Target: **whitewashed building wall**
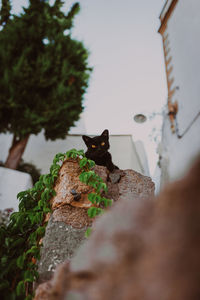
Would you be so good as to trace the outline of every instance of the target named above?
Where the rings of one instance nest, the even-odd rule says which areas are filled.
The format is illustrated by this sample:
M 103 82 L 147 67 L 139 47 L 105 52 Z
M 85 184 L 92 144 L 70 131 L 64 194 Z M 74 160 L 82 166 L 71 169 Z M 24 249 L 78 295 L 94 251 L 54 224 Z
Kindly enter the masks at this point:
M 160 16 L 161 22 L 161 26 L 159 30 L 162 36 L 166 69 L 166 73 L 168 89 L 168 104 L 164 118 L 162 136 L 162 141 L 160 149 L 161 161 L 160 159 L 161 169 L 161 185 L 163 186 L 166 182 L 181 178 L 190 166 L 194 160 L 200 153 L 200 1 L 196 0 L 167 0 Z M 176 102 L 178 105 L 177 113 L 173 116 L 173 106 Z M 171 122 L 168 114 L 171 110 Z

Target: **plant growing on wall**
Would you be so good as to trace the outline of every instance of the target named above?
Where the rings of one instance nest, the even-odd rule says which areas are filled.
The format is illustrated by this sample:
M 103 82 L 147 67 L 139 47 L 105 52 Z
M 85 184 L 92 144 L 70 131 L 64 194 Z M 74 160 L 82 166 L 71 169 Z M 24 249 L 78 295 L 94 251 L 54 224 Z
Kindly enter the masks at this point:
M 95 165 L 94 161 L 86 159 L 83 150 L 78 151 L 74 148 L 66 153 L 58 153 L 54 159 L 49 174 L 41 175 L 39 181 L 35 184 L 33 188 L 18 194 L 19 204 L 19 212 L 15 212 L 11 215 L 9 224 L 1 224 L 0 231 L 0 292 L 1 298 L 10 300 L 15 299 L 32 299 L 33 295 L 33 282 L 37 280 L 38 276 L 36 260 L 40 260 L 40 255 L 41 239 L 44 235 L 47 222 L 45 217 L 51 210 L 49 201 L 51 197 L 55 195 L 54 184 L 57 178 L 62 162 L 69 157 L 78 161 L 81 169 L 80 180 L 94 188 L 94 192 L 88 195 L 89 200 L 95 205 L 88 209 L 88 215 L 92 218 L 103 213 L 103 209 L 99 207 L 100 202 L 106 207 L 112 204 L 111 200 L 101 196 L 102 191 L 107 192 L 107 186 L 103 181 L 91 168 Z M 90 234 L 91 229 L 88 228 L 86 235 Z
M 29 138 L 30 134 L 37 134 L 43 130 L 46 139 L 54 140 L 58 138 L 65 138 L 69 129 L 79 117 L 83 107 L 83 96 L 88 86 L 89 75 L 91 70 L 88 65 L 88 52 L 82 43 L 71 38 L 71 31 L 75 15 L 79 12 L 79 4 L 75 3 L 66 15 L 61 10 L 63 2 L 60 0 L 55 0 L 54 4 L 50 6 L 49 1 L 33 0 L 29 0 L 29 4 L 28 8 L 23 8 L 23 12 L 19 16 L 11 15 L 10 11 L 11 7 L 9 0 L 3 0 L 0 15 L 0 118 L 0 132 L 4 133 L 8 132 L 13 134 L 13 141 L 6 161 L 5 166 L 11 168 L 16 169 L 24 151 Z

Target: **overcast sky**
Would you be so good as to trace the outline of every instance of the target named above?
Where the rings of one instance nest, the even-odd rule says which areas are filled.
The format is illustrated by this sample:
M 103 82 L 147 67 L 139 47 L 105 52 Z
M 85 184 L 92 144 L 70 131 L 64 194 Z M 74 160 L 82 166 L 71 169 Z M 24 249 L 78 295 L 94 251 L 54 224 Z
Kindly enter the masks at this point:
M 161 119 L 158 115 L 153 121 L 148 118 L 146 123 L 142 124 L 136 124 L 133 120 L 133 116 L 138 113 L 144 113 L 148 116 L 154 112 L 160 112 L 162 108 L 166 103 L 167 92 L 164 65 L 164 57 L 163 53 L 161 35 L 157 32 L 160 24 L 159 15 L 164 4 L 165 0 L 93 0 L 80 0 L 81 9 L 80 13 L 76 16 L 72 33 L 72 36 L 84 42 L 85 46 L 90 52 L 90 56 L 89 61 L 94 70 L 91 77 L 89 88 L 84 101 L 85 110 L 83 114 L 83 118 L 85 125 L 86 133 L 91 134 L 100 134 L 105 128 L 109 128 L 110 134 L 132 134 L 134 140 L 143 140 L 149 160 L 150 169 L 152 174 L 155 167 L 156 160 L 155 143 L 150 140 L 155 126 L 155 136 L 161 125 Z M 28 0 L 12 0 L 13 12 L 18 13 L 21 9 L 22 5 L 27 6 Z M 69 7 L 76 1 L 65 1 L 64 8 L 67 12 Z

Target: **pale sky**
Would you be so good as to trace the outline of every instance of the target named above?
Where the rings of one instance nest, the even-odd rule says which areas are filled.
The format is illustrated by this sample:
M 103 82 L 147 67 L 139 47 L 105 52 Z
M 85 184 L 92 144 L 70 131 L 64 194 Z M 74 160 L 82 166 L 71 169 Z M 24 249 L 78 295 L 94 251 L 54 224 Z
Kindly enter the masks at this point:
M 154 112 L 160 112 L 163 107 L 166 103 L 167 93 L 164 63 L 164 57 L 162 45 L 161 35 L 157 32 L 160 24 L 159 15 L 164 4 L 165 0 L 83 0 L 79 1 L 81 8 L 80 13 L 76 16 L 72 32 L 72 36 L 84 42 L 85 47 L 90 51 L 89 63 L 94 69 L 92 73 L 87 94 L 85 96 L 83 118 L 87 134 L 100 134 L 105 128 L 109 129 L 110 134 L 133 134 L 133 140 L 142 140 L 148 157 L 151 175 L 153 173 L 156 163 L 156 144 L 152 142 L 150 137 L 155 126 L 157 132 L 161 126 L 161 117 L 157 117 L 153 120 L 147 119 L 146 123 L 142 124 L 136 124 L 133 120 L 133 116 L 138 113 L 144 113 L 147 117 Z M 28 0 L 12 0 L 14 14 L 20 12 L 22 4 L 26 7 Z M 70 0 L 65 2 L 66 13 L 74 1 Z

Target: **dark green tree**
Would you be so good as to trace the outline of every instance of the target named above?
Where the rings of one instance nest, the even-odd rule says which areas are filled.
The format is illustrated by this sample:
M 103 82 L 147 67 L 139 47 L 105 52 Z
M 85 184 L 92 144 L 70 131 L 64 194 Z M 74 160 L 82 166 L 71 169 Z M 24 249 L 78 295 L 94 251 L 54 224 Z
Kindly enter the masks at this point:
M 4 24 L 5 22 L 6 24 L 10 16 L 10 12 L 11 8 L 10 1 L 8 0 L 2 0 L 2 4 L 0 12 L 1 19 L 0 20 L 0 25 Z
M 78 13 L 80 8 L 78 3 L 75 3 L 66 15 L 61 9 L 63 4 L 62 0 L 55 0 L 54 4 L 50 6 L 49 1 L 35 0 L 29 0 L 29 4 L 28 8 L 23 8 L 23 12 L 19 15 L 13 15 L 9 13 L 11 8 L 9 0 L 2 0 L 2 4 L 0 14 L 0 21 L 1 25 L 0 30 L 0 132 L 3 133 L 9 132 L 13 134 L 13 140 L 5 165 L 7 167 L 15 169 L 19 163 L 29 138 L 30 134 L 38 134 L 43 129 L 46 139 L 54 140 L 58 138 L 65 138 L 70 128 L 78 118 L 83 109 L 83 96 L 88 86 L 88 82 L 91 69 L 88 65 L 88 52 L 85 48 L 82 42 L 72 39 L 71 34 L 74 16 Z

